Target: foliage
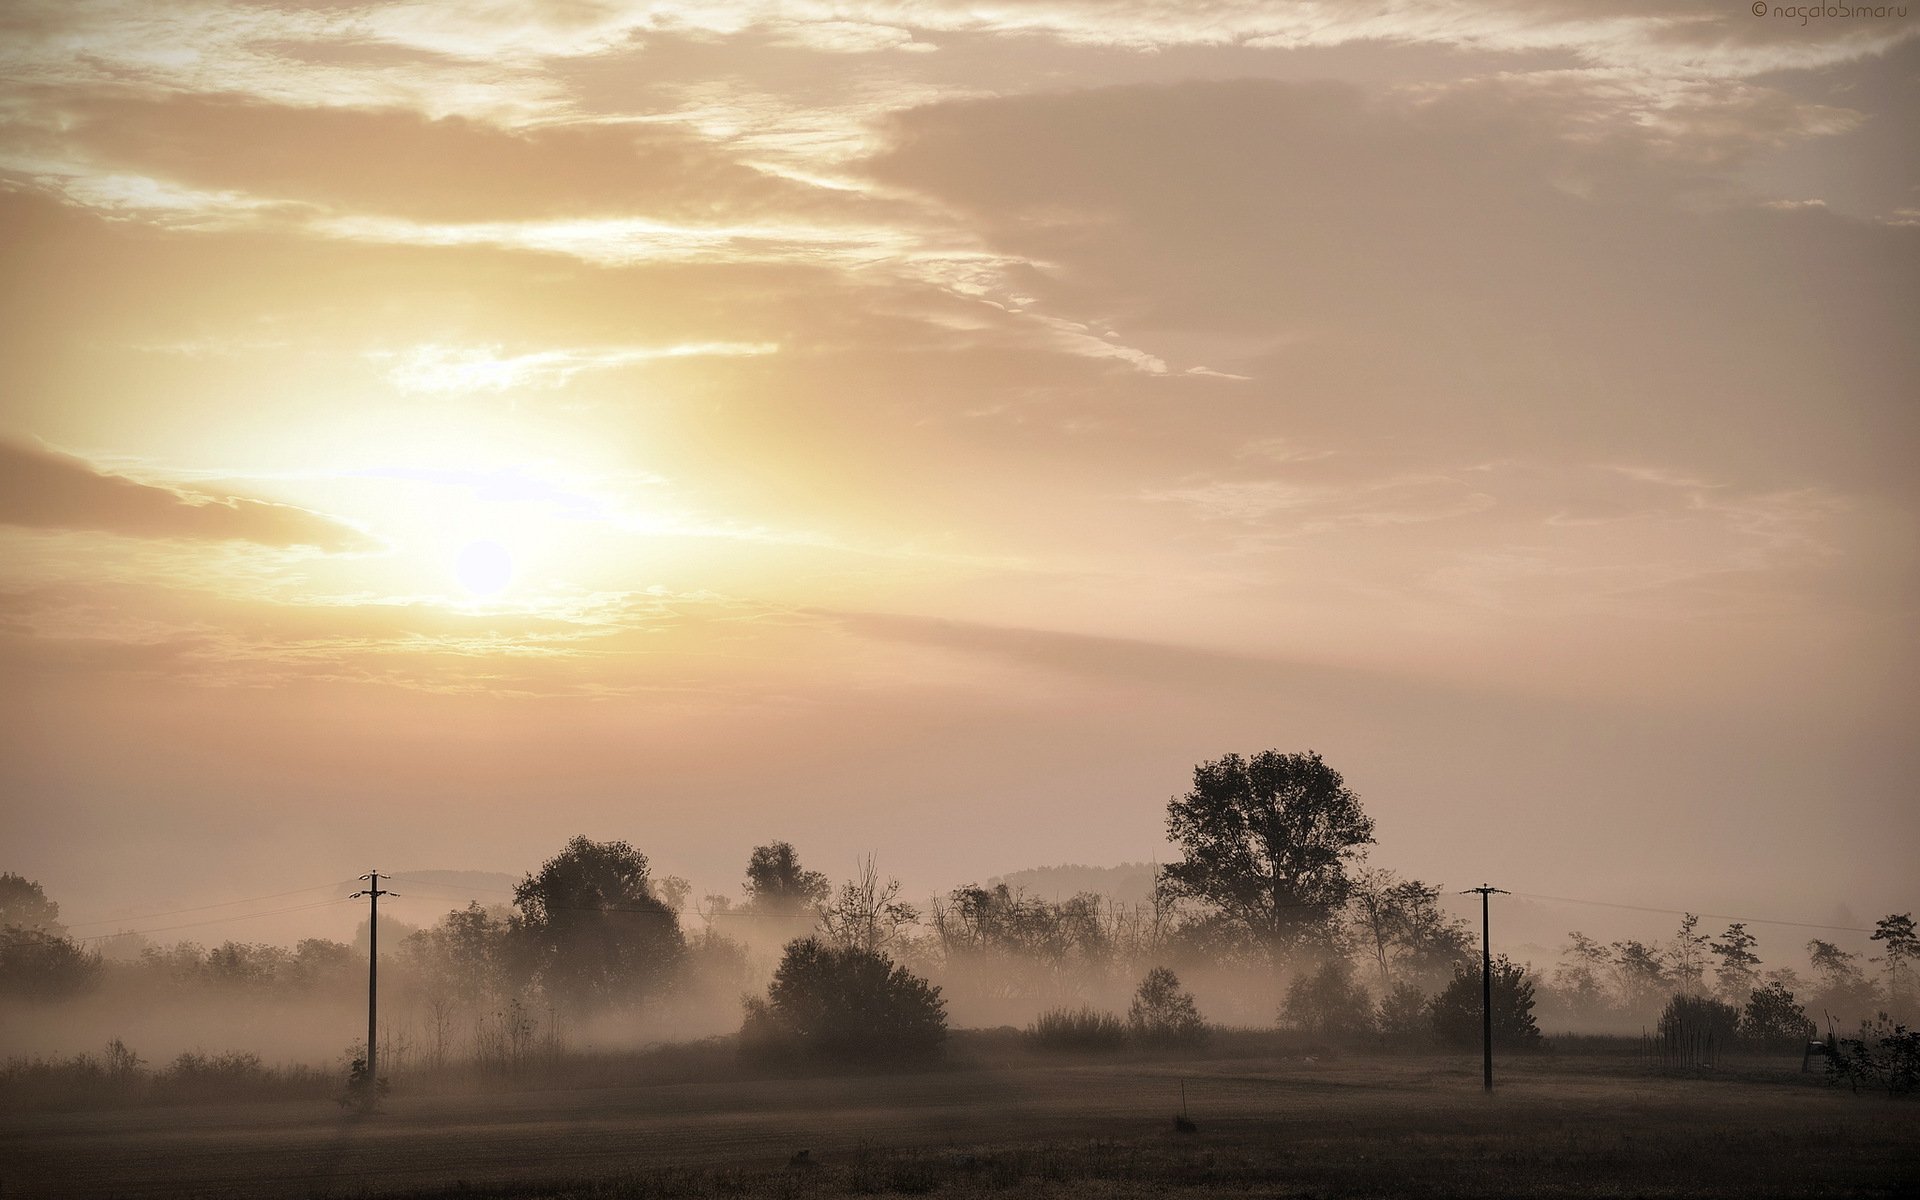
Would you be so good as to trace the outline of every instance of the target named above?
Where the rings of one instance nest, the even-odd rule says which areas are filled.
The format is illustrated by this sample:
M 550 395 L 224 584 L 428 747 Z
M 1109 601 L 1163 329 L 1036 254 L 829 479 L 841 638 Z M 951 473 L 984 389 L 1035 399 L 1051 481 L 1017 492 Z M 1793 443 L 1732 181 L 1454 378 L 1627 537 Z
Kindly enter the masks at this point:
M 840 946 L 877 954 L 882 952 L 901 938 L 919 918 L 918 909 L 899 899 L 902 884 L 896 879 L 880 880 L 873 857 L 869 855 L 863 862 L 859 877 L 843 884 L 832 901 L 819 910 L 819 925 L 826 938 Z
M 596 842 L 577 835 L 553 858 L 515 887 L 515 901 L 521 911 L 513 926 L 547 995 L 575 1011 L 640 999 L 667 984 L 685 948 L 676 914 L 652 893 L 647 857 L 624 841 Z
M 1707 949 L 1710 941 L 1708 935 L 1697 932 L 1699 917 L 1692 913 L 1684 913 L 1668 955 L 1673 983 L 1681 993 L 1690 994 L 1703 991 Z
M 1114 937 L 1103 920 L 1099 896 L 1084 894 L 1056 903 L 1014 892 L 1004 883 L 988 889 L 971 883 L 936 901 L 933 917 L 934 934 L 949 969 L 963 965 L 974 977 L 993 981 L 993 988 L 1010 996 L 1072 994 L 1103 980 L 1114 953 Z
M 1378 1002 L 1374 1022 L 1382 1039 L 1390 1044 L 1402 1046 L 1417 1045 L 1429 1039 L 1432 1033 L 1432 1024 L 1428 1016 L 1429 996 L 1419 985 L 1406 980 L 1400 980 Z
M 67 928 L 59 922 L 60 904 L 49 899 L 38 882 L 11 872 L 0 873 L 0 927 L 15 927 L 59 937 L 65 934 Z
M 1710 942 L 1710 948 L 1719 961 L 1716 973 L 1716 982 L 1722 997 L 1731 1003 L 1738 1004 L 1752 991 L 1757 979 L 1757 968 L 1761 962 L 1754 950 L 1758 940 L 1746 930 L 1744 923 L 1736 922 L 1730 924 L 1721 941 Z
M 1823 940 L 1813 939 L 1806 944 L 1815 976 L 1815 986 L 1809 1005 L 1813 1011 L 1838 1015 L 1850 1019 L 1862 1019 L 1874 1012 L 1880 998 L 1877 983 L 1866 975 L 1859 965 L 1859 956 Z
M 1373 957 L 1383 987 L 1391 987 L 1398 975 L 1409 975 L 1425 980 L 1443 978 L 1455 962 L 1464 960 L 1472 951 L 1472 935 L 1466 923 L 1443 912 L 1438 906 L 1439 887 L 1416 880 L 1398 878 L 1392 871 L 1368 868 L 1353 877 L 1349 912 L 1359 941 Z
M 1856 1092 L 1861 1086 L 1884 1087 L 1892 1094 L 1911 1093 L 1920 1083 L 1920 1031 L 1895 1022 L 1883 1012 L 1873 1021 L 1863 1021 L 1859 1038 L 1836 1038 L 1828 1047 L 1827 1067 L 1830 1082 L 1847 1082 Z
M 1740 1020 L 1739 1033 L 1743 1040 L 1772 1048 L 1799 1048 L 1815 1036 L 1818 1028 L 1795 999 L 1793 992 L 1780 982 L 1772 982 L 1752 992 Z
M 940 989 L 906 970 L 881 953 L 858 946 L 834 945 L 812 937 L 789 943 L 764 999 L 749 998 L 741 1037 L 743 1052 L 762 1058 L 802 1057 L 837 1060 L 926 1060 L 938 1054 L 946 1035 L 946 1019 Z
M 1375 1032 L 1372 1001 L 1365 988 L 1354 979 L 1352 964 L 1342 956 L 1334 955 L 1325 959 L 1312 971 L 1295 978 L 1288 987 L 1282 1011 L 1283 1021 L 1294 1028 L 1321 1036 L 1342 1037 L 1367 1035 Z
M 753 848 L 746 870 L 746 906 L 754 911 L 768 914 L 791 915 L 805 913 L 826 900 L 830 891 L 829 881 L 823 873 L 802 868 L 794 847 L 786 841 L 776 841 Z
M 1102 1051 L 1118 1049 L 1126 1042 L 1127 1026 L 1116 1015 L 1087 1006 L 1076 1008 L 1054 1008 L 1041 1013 L 1026 1029 L 1025 1036 L 1042 1049 L 1062 1051 Z
M 1526 969 L 1502 955 L 1493 958 L 1491 980 L 1491 1010 L 1495 1045 L 1511 1049 L 1536 1048 L 1542 1039 L 1533 1015 L 1535 986 Z M 1482 1033 L 1482 974 L 1479 962 L 1458 966 L 1445 988 L 1430 1001 L 1429 1014 L 1435 1036 L 1444 1043 L 1454 1045 L 1478 1044 Z
M 95 984 L 101 969 L 99 955 L 86 951 L 78 942 L 59 934 L 18 925 L 0 926 L 0 995 L 40 1001 L 65 999 L 86 991 Z
M 1668 994 L 1673 982 L 1659 948 L 1631 939 L 1612 944 L 1612 966 L 1620 1006 L 1633 1016 L 1649 1015 L 1661 996 Z
M 1888 972 L 1888 1000 L 1896 1015 L 1903 1015 L 1907 1002 L 1907 993 L 1911 987 L 1911 967 L 1903 973 L 1902 968 L 1920 956 L 1920 934 L 1916 933 L 1915 921 L 1910 913 L 1888 915 L 1877 922 L 1870 939 L 1884 944 L 1884 958 Z
M 1663 1040 L 1709 1038 L 1720 1047 L 1730 1046 L 1739 1034 L 1741 1011 L 1732 1005 L 1708 996 L 1677 994 L 1671 998 L 1658 1019 L 1656 1031 Z
M 1150 969 L 1137 989 L 1128 1011 L 1128 1028 L 1132 1037 L 1141 1044 L 1162 1046 L 1197 1045 L 1207 1041 L 1209 1030 L 1191 993 L 1183 990 L 1176 974 L 1165 966 Z
M 1176 895 L 1201 901 L 1240 923 L 1275 957 L 1306 945 L 1326 945 L 1333 936 L 1333 918 L 1351 893 L 1345 865 L 1373 841 L 1374 825 L 1340 775 L 1314 752 L 1288 753 L 1268 749 L 1247 760 L 1236 754 L 1195 766 L 1192 791 L 1169 802 L 1167 828 L 1170 840 L 1183 851 L 1183 860 L 1163 868 L 1162 881 Z

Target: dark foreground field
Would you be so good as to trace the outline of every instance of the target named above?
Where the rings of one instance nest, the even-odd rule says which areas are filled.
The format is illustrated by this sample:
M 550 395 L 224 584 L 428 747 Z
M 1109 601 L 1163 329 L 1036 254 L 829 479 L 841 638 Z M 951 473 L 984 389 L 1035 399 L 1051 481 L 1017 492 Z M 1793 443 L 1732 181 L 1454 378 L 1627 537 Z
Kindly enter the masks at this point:
M 902 1076 L 692 1083 L 462 1096 L 397 1094 L 372 1118 L 347 1113 L 333 1103 L 304 1101 L 8 1116 L 0 1133 L 0 1196 L 436 1196 L 561 1197 L 934 1195 L 1067 1197 L 1177 1195 L 1491 1197 L 1920 1196 L 1920 1103 L 1826 1088 L 1781 1068 L 1694 1079 L 1649 1075 L 1628 1061 L 1541 1059 L 1507 1065 L 1493 1097 L 1480 1093 L 1477 1061 L 1458 1059 L 1211 1059 L 1189 1061 L 1025 1062 Z M 1183 1079 L 1198 1133 L 1177 1134 L 1170 1125 Z M 802 1148 L 813 1165 L 789 1165 Z

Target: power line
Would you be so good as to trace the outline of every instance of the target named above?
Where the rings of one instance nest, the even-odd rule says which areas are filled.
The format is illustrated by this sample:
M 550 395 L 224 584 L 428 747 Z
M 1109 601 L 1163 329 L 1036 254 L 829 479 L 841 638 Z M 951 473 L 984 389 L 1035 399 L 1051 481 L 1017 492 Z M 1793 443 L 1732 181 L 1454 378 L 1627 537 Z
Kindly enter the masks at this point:
M 1514 896 L 1523 898 L 1681 916 L 1691 915 L 1720 920 L 1737 921 L 1754 924 L 1862 933 L 1875 932 L 1869 928 L 1780 920 L 1678 909 L 1673 909 L 1527 893 L 1513 892 Z
M 323 884 L 260 896 L 177 909 L 89 919 L 68 920 L 62 923 L 68 926 L 83 926 L 95 924 L 109 924 L 127 921 L 139 921 L 281 898 L 331 888 L 347 886 L 347 881 L 336 881 Z
M 152 928 L 120 930 L 113 933 L 81 936 L 71 939 L 78 942 L 105 940 L 128 934 L 143 935 L 218 924 L 261 917 L 281 915 L 334 906 L 347 902 L 346 896 L 327 900 L 282 908 Z

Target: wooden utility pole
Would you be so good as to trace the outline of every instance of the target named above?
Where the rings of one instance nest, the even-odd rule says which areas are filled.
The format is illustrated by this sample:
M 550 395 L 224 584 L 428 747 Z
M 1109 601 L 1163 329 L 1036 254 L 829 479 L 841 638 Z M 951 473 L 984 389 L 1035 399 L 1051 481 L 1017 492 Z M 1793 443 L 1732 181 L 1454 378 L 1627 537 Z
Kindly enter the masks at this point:
M 1502 890 L 1484 884 L 1477 888 L 1468 889 L 1460 894 L 1478 894 L 1482 896 L 1483 919 L 1482 1023 L 1483 1041 L 1483 1075 L 1484 1089 L 1490 1093 L 1493 1089 L 1493 1057 L 1492 1053 L 1491 970 L 1489 900 L 1491 894 L 1509 894 Z
M 370 1105 L 377 1095 L 377 971 L 378 949 L 378 900 L 381 896 L 398 894 L 380 888 L 380 873 L 376 870 L 359 877 L 368 881 L 368 887 L 352 894 L 351 898 L 368 897 L 370 902 L 369 941 L 369 975 L 368 1008 L 364 1085 L 366 1100 Z

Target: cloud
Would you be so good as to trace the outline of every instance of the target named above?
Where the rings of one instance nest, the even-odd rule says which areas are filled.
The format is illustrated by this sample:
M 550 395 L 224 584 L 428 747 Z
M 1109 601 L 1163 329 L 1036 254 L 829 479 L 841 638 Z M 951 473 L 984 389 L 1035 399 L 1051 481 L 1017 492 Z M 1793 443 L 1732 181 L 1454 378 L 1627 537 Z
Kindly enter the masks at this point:
M 150 483 L 99 469 L 88 462 L 38 446 L 0 440 L 0 523 L 30 528 L 96 531 L 137 538 L 209 541 L 244 541 L 276 547 L 310 547 L 331 553 L 374 549 L 375 543 L 359 530 L 300 507 L 198 488 Z

